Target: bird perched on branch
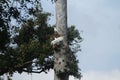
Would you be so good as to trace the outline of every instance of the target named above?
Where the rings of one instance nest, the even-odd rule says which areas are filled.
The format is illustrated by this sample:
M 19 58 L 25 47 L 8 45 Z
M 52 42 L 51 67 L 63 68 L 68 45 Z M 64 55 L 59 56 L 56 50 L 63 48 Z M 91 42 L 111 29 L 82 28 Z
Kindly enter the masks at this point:
M 53 49 L 57 48 L 55 47 L 59 45 L 60 45 L 64 38 L 64 37 L 59 34 L 57 29 L 58 28 L 54 27 L 54 34 L 52 36 L 51 41 L 52 39 L 51 44 Z

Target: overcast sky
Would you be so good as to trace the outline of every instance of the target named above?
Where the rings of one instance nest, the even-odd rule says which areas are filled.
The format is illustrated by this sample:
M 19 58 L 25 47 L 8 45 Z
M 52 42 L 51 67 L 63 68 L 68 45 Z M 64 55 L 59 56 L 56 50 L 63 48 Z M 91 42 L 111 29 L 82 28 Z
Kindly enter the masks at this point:
M 68 0 L 68 25 L 75 25 L 80 32 L 81 32 L 81 36 L 82 36 L 84 40 L 81 44 L 81 47 L 82 51 L 77 54 L 80 64 L 79 62 L 79 67 L 81 68 L 83 76 L 82 80 L 120 80 L 120 0 Z M 55 24 L 55 5 L 48 1 L 42 0 L 43 2 L 43 9 L 52 13 L 53 15 L 51 19 L 50 23 Z M 50 71 L 50 73 L 46 75 L 44 73 L 40 74 L 32 75 L 32 76 L 32 80 L 53 80 L 53 71 Z M 28 76 L 24 74 L 22 75 L 15 74 L 17 75 L 14 75 L 13 80 L 31 80 L 30 78 L 31 76 L 27 77 L 25 76 Z M 74 80 L 73 76 L 70 80 Z
M 80 30 L 84 31 L 81 33 L 84 39 L 84 40 L 81 45 L 82 49 L 82 51 L 79 55 L 80 65 L 83 71 L 91 70 L 104 71 L 108 71 L 116 69 L 120 70 L 120 58 L 119 60 L 120 54 L 120 4 L 119 6 L 120 2 L 119 0 L 75 0 L 73 1 L 71 0 L 69 3 L 68 9 L 69 19 L 68 19 L 70 24 L 75 24 L 79 30 Z

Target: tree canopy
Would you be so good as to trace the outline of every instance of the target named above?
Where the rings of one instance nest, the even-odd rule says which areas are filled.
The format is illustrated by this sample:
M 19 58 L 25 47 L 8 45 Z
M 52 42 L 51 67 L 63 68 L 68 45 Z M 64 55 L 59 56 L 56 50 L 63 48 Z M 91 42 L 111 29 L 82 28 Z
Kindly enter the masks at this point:
M 12 74 L 17 71 L 17 72 L 22 73 L 22 72 L 35 73 L 47 72 L 47 70 L 52 69 L 53 69 L 54 63 L 53 50 L 51 44 L 51 37 L 53 36 L 54 32 L 54 27 L 56 27 L 51 25 L 46 22 L 50 19 L 48 18 L 52 15 L 49 13 L 44 13 L 42 10 L 41 4 L 40 0 L 1 0 L 0 3 L 0 75 L 2 75 L 6 73 Z M 82 40 L 82 39 L 78 30 L 74 28 L 76 27 L 74 26 L 72 26 L 68 28 L 68 43 L 70 47 L 70 56 L 68 56 L 72 59 L 68 66 L 69 66 L 71 70 L 69 74 L 74 76 L 76 77 L 80 77 L 81 75 L 80 71 L 79 73 L 78 61 L 76 57 L 75 53 L 80 50 L 80 46 L 79 44 Z

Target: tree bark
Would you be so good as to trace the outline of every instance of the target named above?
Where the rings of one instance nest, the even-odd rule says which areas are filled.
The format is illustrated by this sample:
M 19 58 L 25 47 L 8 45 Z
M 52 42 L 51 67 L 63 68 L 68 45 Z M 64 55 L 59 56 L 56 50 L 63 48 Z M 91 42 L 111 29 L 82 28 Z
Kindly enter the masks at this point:
M 54 58 L 55 56 L 54 65 L 54 80 L 68 80 L 69 76 L 67 72 L 69 70 L 67 66 L 66 68 L 67 64 L 67 60 L 68 62 L 67 55 L 68 44 L 67 37 L 67 0 L 56 0 L 56 28 L 59 35 L 63 37 L 63 43 L 61 45 L 63 46 L 59 47 L 59 50 L 57 51 L 54 50 Z

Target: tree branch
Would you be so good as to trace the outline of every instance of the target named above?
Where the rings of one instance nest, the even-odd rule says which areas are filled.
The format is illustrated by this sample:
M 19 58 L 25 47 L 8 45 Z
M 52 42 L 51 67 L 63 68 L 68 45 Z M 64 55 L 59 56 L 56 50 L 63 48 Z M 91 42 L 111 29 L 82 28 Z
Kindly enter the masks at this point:
M 43 70 L 39 71 L 30 71 L 23 69 L 24 72 L 35 73 L 39 73 L 44 72 L 47 73 Z

